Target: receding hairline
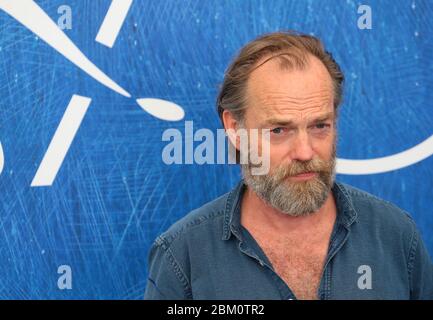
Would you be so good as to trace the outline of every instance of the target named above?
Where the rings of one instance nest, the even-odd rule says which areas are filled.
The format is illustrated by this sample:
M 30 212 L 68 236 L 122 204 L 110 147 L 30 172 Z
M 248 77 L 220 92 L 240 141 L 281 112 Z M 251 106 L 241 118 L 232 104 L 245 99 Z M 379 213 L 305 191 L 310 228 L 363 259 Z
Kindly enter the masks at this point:
M 328 79 L 326 87 L 324 85 L 322 90 L 329 92 L 331 100 L 335 101 L 335 94 L 334 85 L 331 74 L 322 61 L 318 58 L 312 54 L 308 53 L 304 54 L 302 65 L 290 65 L 284 64 L 284 60 L 277 61 L 274 59 L 283 59 L 287 56 L 287 52 L 283 52 L 285 53 L 272 54 L 265 56 L 256 63 L 249 73 L 245 84 L 244 93 L 245 104 L 248 104 L 248 98 L 255 92 L 251 92 L 251 81 L 257 71 L 260 71 L 262 67 L 269 66 L 269 62 L 277 66 L 279 72 L 284 72 L 303 71 L 307 72 L 312 66 L 315 62 L 319 67 L 327 79 Z M 298 59 L 298 55 L 293 59 Z
M 288 49 L 284 49 L 280 51 L 268 53 L 257 61 L 254 67 L 251 69 L 250 74 L 257 69 L 264 65 L 268 62 L 274 61 L 275 59 L 279 59 L 279 66 L 284 70 L 298 69 L 302 70 L 307 66 L 310 61 L 311 57 L 314 57 L 314 55 L 310 53 L 301 51 L 297 48 L 292 48 Z M 294 50 L 296 50 L 296 54 L 294 54 Z
M 319 58 L 312 54 L 308 52 L 298 52 L 295 56 L 292 52 L 285 50 L 287 51 L 281 52 L 273 53 L 266 55 L 257 61 L 248 74 L 247 79 L 247 83 L 253 73 L 270 62 L 276 64 L 279 68 L 280 71 L 303 71 L 311 67 L 314 62 L 318 63 L 328 76 L 332 84 L 332 77 L 329 71 L 323 62 Z

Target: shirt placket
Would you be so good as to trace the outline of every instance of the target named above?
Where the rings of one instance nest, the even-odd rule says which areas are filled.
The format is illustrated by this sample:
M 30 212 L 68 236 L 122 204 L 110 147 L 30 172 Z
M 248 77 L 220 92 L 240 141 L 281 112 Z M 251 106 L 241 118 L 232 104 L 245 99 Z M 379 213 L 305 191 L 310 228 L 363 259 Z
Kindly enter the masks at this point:
M 286 284 L 267 261 L 265 261 L 265 257 L 261 258 L 259 255 L 248 243 L 240 234 L 240 230 L 232 230 L 235 235 L 239 241 L 239 250 L 244 254 L 252 258 L 257 262 L 275 283 L 277 287 L 281 297 L 284 300 L 297 300 L 297 299 L 293 292 Z M 255 241 L 253 238 L 249 241 Z M 256 242 L 255 244 L 257 247 L 258 245 Z

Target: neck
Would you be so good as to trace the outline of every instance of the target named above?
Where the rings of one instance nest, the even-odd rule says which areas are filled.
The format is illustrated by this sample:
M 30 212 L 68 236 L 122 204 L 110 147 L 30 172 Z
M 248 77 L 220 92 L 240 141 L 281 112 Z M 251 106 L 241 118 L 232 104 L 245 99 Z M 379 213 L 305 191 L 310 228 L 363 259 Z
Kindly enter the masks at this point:
M 332 192 L 330 191 L 327 199 L 321 208 L 317 211 L 308 215 L 295 217 L 284 213 L 271 206 L 264 201 L 253 191 L 247 187 L 242 199 L 241 224 L 248 229 L 258 229 L 276 232 L 280 234 L 301 233 L 307 233 L 322 228 L 324 224 L 334 223 L 336 215 L 336 206 Z

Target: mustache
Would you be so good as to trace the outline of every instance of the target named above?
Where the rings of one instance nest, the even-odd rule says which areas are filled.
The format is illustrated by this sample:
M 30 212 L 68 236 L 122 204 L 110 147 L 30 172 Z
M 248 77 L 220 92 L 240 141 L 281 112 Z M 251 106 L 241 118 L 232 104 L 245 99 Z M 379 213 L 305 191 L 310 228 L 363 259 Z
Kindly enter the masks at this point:
M 274 173 L 278 179 L 283 179 L 301 174 L 314 172 L 317 173 L 329 173 L 332 169 L 332 165 L 333 160 L 329 161 L 324 161 L 320 159 L 314 159 L 307 162 L 297 161 L 292 162 L 290 165 L 282 165 L 277 168 Z

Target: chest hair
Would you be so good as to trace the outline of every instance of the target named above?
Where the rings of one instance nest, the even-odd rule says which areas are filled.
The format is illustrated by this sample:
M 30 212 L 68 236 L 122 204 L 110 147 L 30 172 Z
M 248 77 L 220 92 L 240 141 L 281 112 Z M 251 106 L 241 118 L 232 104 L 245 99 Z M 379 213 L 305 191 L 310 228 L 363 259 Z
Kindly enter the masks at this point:
M 317 293 L 320 283 L 328 247 L 327 241 L 322 241 L 314 243 L 309 243 L 308 239 L 293 239 L 281 237 L 277 239 L 267 240 L 258 236 L 258 243 L 270 261 L 276 273 L 280 276 L 293 292 L 298 299 L 318 299 Z

